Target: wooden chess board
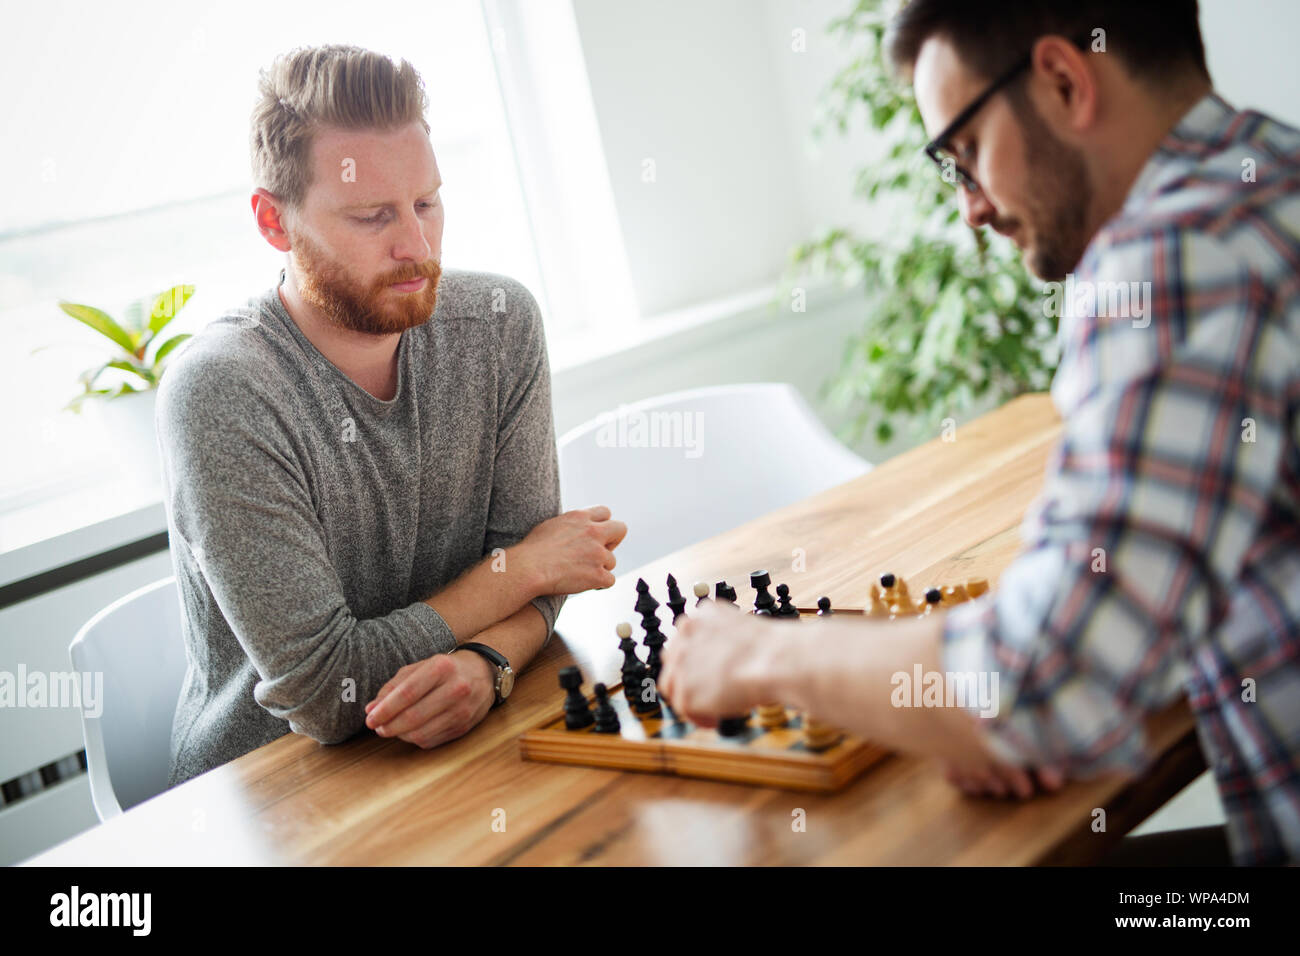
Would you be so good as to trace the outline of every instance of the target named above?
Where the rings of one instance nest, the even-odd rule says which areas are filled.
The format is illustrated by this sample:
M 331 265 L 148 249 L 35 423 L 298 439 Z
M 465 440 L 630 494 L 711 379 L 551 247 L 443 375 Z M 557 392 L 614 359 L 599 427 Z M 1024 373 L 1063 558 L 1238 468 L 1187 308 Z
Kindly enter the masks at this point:
M 804 740 L 805 715 L 787 708 L 786 726 L 766 729 L 760 725 L 757 710 L 750 715 L 748 726 L 737 736 L 722 736 L 716 729 L 701 728 L 674 715 L 670 703 L 663 703 L 659 714 L 639 716 L 626 699 L 621 683 L 608 687 L 608 699 L 619 717 L 619 733 L 597 733 L 592 726 L 568 730 L 562 708 L 519 737 L 522 758 L 529 760 L 703 778 L 804 791 L 827 792 L 838 791 L 888 754 L 883 747 L 841 731 L 836 742 L 823 749 L 811 749 Z M 835 609 L 833 614 L 872 618 L 911 617 L 925 610 L 923 601 L 910 597 L 901 578 L 901 592 L 877 586 L 868 596 L 867 609 Z M 983 593 L 988 584 L 979 578 L 965 584 L 944 588 L 934 601 L 940 609 Z M 816 607 L 798 607 L 801 625 L 815 627 L 819 622 Z M 587 693 L 588 703 L 594 706 L 595 698 Z
M 641 717 L 630 707 L 620 684 L 609 687 L 609 699 L 619 716 L 620 734 L 596 734 L 591 726 L 574 732 L 566 728 L 562 710 L 520 737 L 521 755 L 530 760 L 705 778 L 798 790 L 829 792 L 840 789 L 888 753 L 882 748 L 847 734 L 827 750 L 808 750 L 803 741 L 802 714 L 787 709 L 787 726 L 764 730 L 753 715 L 744 733 L 727 738 L 712 730 L 677 721 L 667 704 L 657 716 Z M 816 614 L 801 608 L 801 618 Z

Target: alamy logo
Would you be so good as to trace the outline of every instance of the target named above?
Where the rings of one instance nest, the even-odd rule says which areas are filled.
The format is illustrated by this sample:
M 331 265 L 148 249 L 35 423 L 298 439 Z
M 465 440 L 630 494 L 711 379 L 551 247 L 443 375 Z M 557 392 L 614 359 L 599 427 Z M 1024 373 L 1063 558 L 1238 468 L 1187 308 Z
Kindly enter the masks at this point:
M 662 411 L 647 412 L 620 406 L 617 412 L 604 415 L 596 436 L 597 446 L 603 448 L 684 448 L 686 458 L 699 458 L 703 453 L 704 412 Z
M 1101 281 L 1077 280 L 1071 272 L 1064 282 L 1052 281 L 1044 283 L 1044 316 L 1050 318 L 1073 317 L 1124 318 L 1132 319 L 1134 328 L 1145 328 L 1149 325 L 1152 300 L 1152 283 L 1148 281 Z
M 953 672 L 923 671 L 919 663 L 914 665 L 912 672 L 898 671 L 891 676 L 891 704 L 895 707 L 956 707 L 966 709 L 978 707 L 980 717 L 995 718 L 999 711 L 999 672 Z
M 0 708 L 83 708 L 87 718 L 97 718 L 102 714 L 104 672 L 50 672 L 36 671 L 28 672 L 24 664 L 19 664 L 16 672 L 0 670 Z
M 50 925 L 57 927 L 131 927 L 135 936 L 148 936 L 151 930 L 151 893 L 81 893 L 77 885 L 73 885 L 69 893 L 56 893 L 51 898 Z

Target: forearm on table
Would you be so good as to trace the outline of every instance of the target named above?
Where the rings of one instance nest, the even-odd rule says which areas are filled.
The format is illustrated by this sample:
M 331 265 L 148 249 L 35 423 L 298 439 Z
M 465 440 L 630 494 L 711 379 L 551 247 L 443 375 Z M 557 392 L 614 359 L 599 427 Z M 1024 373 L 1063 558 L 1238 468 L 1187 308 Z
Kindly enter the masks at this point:
M 813 714 L 818 718 L 893 749 L 941 757 L 962 763 L 985 762 L 993 759 L 984 745 L 974 717 L 962 707 L 918 707 L 916 700 L 922 688 L 913 688 L 912 706 L 894 706 L 894 675 L 901 671 L 911 680 L 919 663 L 922 674 L 943 673 L 942 654 L 943 614 L 920 619 L 882 623 L 840 620 L 820 623 L 824 630 L 812 639 L 800 634 L 771 649 L 771 658 L 759 667 L 771 683 L 763 689 L 767 698 Z
M 423 601 L 434 609 L 450 628 L 459 644 L 514 616 L 544 592 L 538 576 L 524 560 L 511 560 L 521 556 L 517 547 L 505 549 L 505 554 L 484 558 L 445 587 Z

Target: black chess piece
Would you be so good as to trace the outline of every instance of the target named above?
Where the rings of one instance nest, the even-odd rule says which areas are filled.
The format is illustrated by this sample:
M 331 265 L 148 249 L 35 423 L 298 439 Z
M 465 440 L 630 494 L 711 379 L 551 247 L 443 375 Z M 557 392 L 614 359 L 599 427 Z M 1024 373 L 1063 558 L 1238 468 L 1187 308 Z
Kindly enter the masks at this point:
M 624 658 L 621 673 L 625 697 L 631 702 L 635 693 L 639 679 L 639 670 L 644 666 L 636 654 L 636 643 L 632 636 L 632 625 L 625 621 L 616 624 L 616 632 L 620 639 L 619 648 L 623 652 Z
M 942 593 L 938 587 L 932 587 L 925 592 L 925 600 L 929 605 L 936 606 L 940 603 L 942 597 Z
M 750 573 L 750 585 L 756 592 L 754 603 L 754 612 L 759 614 L 772 613 L 776 601 L 768 590 L 771 580 L 769 573 L 765 570 L 757 570 Z
M 677 581 L 673 575 L 669 574 L 667 578 L 668 599 L 666 603 L 673 613 L 672 623 L 676 625 L 678 621 L 685 613 L 686 600 L 679 589 Z
M 635 697 L 631 699 L 632 706 L 638 716 L 643 717 L 653 716 L 659 713 L 661 709 L 657 682 L 651 681 L 647 683 L 648 671 L 643 666 Z
M 724 737 L 733 737 L 742 735 L 748 728 L 749 715 L 721 717 L 717 725 L 717 733 Z
M 667 639 L 657 629 L 646 634 L 644 642 L 648 649 L 647 659 L 645 663 L 648 674 L 657 684 L 661 667 L 661 654 L 662 648 Z
M 894 587 L 896 580 L 894 573 L 886 573 L 881 575 L 880 582 L 881 587 L 887 589 Z
M 725 580 L 717 582 L 715 589 L 715 597 L 718 602 L 729 604 L 734 607 L 737 606 L 737 594 L 734 588 L 730 587 Z
M 659 606 L 659 602 L 649 593 L 649 588 L 644 579 L 638 579 L 636 587 L 638 597 L 633 609 L 644 618 L 654 613 Z
M 605 684 L 597 683 L 594 687 L 594 691 L 597 701 L 594 718 L 595 726 L 593 732 L 607 734 L 615 734 L 619 732 L 620 724 L 618 716 L 608 698 L 608 691 Z
M 566 730 L 578 730 L 592 725 L 595 719 L 585 697 L 580 691 L 582 676 L 578 667 L 570 666 L 562 669 L 559 674 L 559 684 L 567 692 L 564 706 Z
M 772 611 L 775 617 L 793 620 L 799 618 L 799 611 L 792 603 L 788 585 L 783 583 L 777 585 L 776 589 L 778 602 L 776 608 Z
M 828 617 L 834 615 L 829 597 L 823 596 L 818 599 L 817 606 L 818 606 L 817 617 Z

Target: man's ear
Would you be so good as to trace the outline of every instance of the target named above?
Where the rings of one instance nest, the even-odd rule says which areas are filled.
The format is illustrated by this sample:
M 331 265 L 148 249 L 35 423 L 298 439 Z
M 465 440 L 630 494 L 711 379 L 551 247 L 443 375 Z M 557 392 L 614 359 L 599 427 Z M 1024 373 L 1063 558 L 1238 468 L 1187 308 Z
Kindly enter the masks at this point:
M 257 227 L 268 243 L 281 252 L 289 252 L 291 245 L 284 220 L 283 203 L 271 193 L 260 187 L 254 190 L 250 200 Z
M 1033 47 L 1031 70 L 1041 90 L 1045 90 L 1047 95 L 1046 104 L 1039 104 L 1046 120 L 1081 134 L 1090 128 L 1096 119 L 1098 96 L 1098 76 L 1089 55 L 1065 37 L 1052 35 L 1040 38 Z

